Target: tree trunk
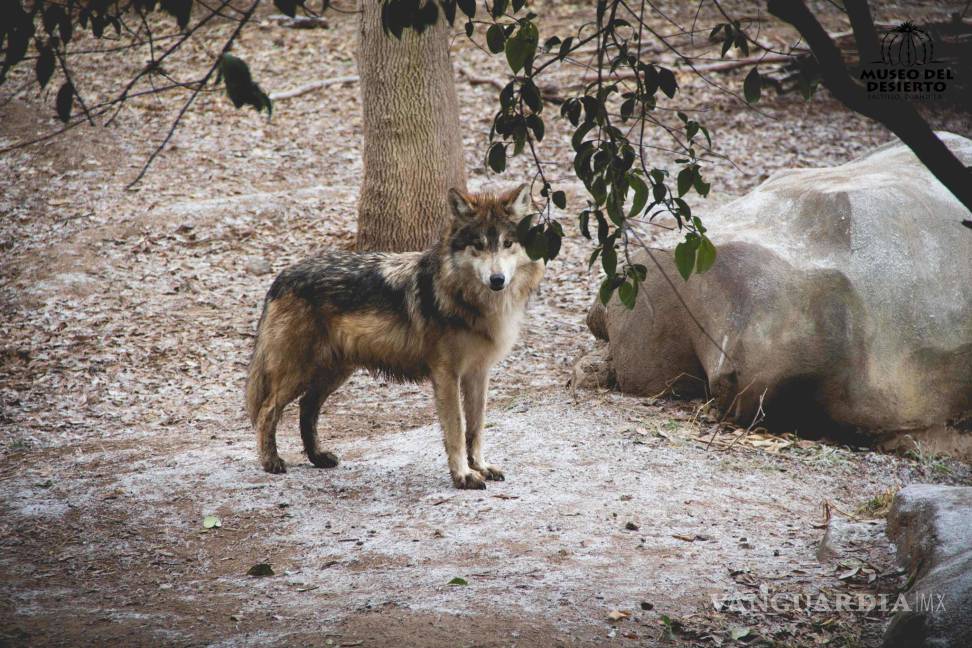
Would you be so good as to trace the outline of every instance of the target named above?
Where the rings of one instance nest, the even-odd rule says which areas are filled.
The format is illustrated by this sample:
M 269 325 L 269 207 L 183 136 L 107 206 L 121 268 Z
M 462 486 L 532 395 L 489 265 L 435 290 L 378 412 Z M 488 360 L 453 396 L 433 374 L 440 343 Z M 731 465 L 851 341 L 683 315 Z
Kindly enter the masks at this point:
M 364 170 L 358 207 L 357 249 L 401 251 L 424 249 L 439 238 L 448 218 L 446 199 L 449 188 L 466 189 L 457 98 L 452 65 L 448 50 L 450 27 L 441 16 L 437 25 L 421 34 L 407 28 L 400 39 L 384 33 L 381 24 L 381 2 L 377 0 L 359 0 L 361 15 L 357 60 L 361 82 L 364 144 Z

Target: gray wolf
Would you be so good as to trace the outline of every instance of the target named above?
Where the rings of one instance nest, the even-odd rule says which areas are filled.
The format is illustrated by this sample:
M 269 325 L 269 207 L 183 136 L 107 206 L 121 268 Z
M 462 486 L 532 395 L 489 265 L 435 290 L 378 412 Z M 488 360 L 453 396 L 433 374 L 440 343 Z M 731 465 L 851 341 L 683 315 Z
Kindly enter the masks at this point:
M 508 352 L 516 340 L 529 296 L 536 290 L 544 272 L 543 262 L 530 259 L 516 238 L 516 224 L 530 212 L 530 190 L 526 184 L 498 196 L 449 191 L 451 223 L 439 242 L 424 252 L 394 253 L 323 252 L 281 271 L 266 295 L 245 392 L 247 409 L 256 431 L 260 462 L 268 473 L 283 473 L 287 468 L 277 452 L 275 430 L 284 407 L 299 397 L 299 428 L 307 457 L 315 467 L 335 467 L 339 458 L 317 446 L 317 422 L 323 402 L 359 367 L 400 382 L 431 380 L 453 484 L 459 489 L 485 488 L 485 480 L 503 480 L 503 472 L 483 458 L 482 434 L 490 368 Z

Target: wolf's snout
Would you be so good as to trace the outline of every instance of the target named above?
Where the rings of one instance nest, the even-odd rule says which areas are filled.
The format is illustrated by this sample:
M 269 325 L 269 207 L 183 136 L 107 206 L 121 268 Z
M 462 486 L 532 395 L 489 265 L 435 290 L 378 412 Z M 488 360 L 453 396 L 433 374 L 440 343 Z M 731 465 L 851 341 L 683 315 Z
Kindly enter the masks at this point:
M 489 285 L 492 290 L 497 291 L 501 290 L 504 288 L 506 281 L 504 274 L 500 273 L 494 273 L 490 275 L 489 281 Z

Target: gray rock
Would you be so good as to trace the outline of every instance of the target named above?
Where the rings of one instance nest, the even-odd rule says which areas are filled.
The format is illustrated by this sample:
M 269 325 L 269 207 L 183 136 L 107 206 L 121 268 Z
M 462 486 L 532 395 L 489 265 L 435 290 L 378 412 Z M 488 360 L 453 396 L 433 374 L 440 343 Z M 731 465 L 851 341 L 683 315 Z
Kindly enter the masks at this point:
M 712 270 L 683 283 L 672 261 L 676 236 L 662 235 L 653 252 L 708 335 L 693 322 L 658 269 L 642 251 L 635 259 L 648 267 L 648 277 L 631 312 L 614 298 L 606 308 L 595 302 L 587 321 L 597 337 L 607 338 L 620 390 L 650 396 L 674 387 L 681 392 L 701 391 L 706 384 L 722 410 L 744 425 L 751 422 L 763 397 L 768 423 L 809 433 L 845 428 L 871 432 L 877 441 L 891 432 L 923 429 L 972 413 L 972 233 L 960 224 L 969 213 L 903 144 L 896 141 L 878 148 L 856 160 L 834 168 L 792 170 L 778 173 L 748 194 L 709 214 L 705 222 L 719 254 Z M 967 164 L 972 164 L 972 140 L 942 132 L 938 135 Z
M 888 516 L 888 536 L 896 544 L 901 565 L 908 571 L 912 585 L 906 596 L 910 610 L 897 613 L 886 630 L 883 645 L 887 648 L 947 647 L 961 648 L 972 646 L 972 488 L 934 485 L 911 485 L 897 493 Z
M 866 553 L 868 548 L 881 541 L 884 533 L 885 527 L 883 521 L 869 521 L 855 522 L 835 515 L 830 517 L 826 531 L 818 547 L 816 555 L 818 561 L 826 563 L 842 557 L 846 557 L 861 553 Z

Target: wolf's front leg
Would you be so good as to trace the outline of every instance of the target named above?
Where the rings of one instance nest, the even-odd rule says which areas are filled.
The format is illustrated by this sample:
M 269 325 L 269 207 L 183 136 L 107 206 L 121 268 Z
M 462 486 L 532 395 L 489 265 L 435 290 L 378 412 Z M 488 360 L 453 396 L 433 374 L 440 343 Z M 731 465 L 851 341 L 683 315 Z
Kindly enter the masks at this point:
M 465 434 L 468 461 L 470 467 L 479 472 L 488 480 L 504 480 L 504 475 L 498 467 L 488 464 L 484 459 L 482 453 L 482 432 L 487 398 L 488 384 L 488 370 L 477 370 L 462 377 L 461 382 L 466 425 Z
M 433 374 L 432 378 L 437 412 L 444 435 L 445 448 L 447 453 L 449 469 L 455 486 L 461 489 L 485 489 L 484 477 L 478 472 L 471 469 L 468 464 L 466 443 L 463 429 L 459 395 L 459 377 L 450 371 L 442 370 Z

